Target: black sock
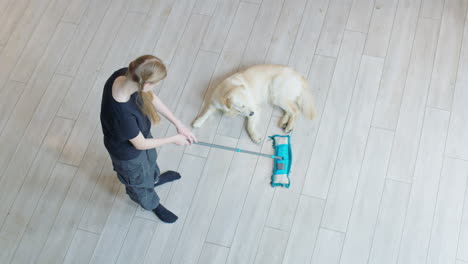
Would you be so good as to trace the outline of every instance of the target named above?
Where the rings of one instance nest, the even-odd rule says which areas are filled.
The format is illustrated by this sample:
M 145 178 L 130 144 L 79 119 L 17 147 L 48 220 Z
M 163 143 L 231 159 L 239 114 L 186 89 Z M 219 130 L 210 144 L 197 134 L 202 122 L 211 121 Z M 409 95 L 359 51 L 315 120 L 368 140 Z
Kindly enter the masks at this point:
M 174 223 L 178 218 L 177 216 L 160 204 L 153 210 L 153 211 L 160 220 L 166 223 Z
M 178 172 L 172 171 L 167 171 L 160 175 L 158 182 L 155 183 L 155 187 L 163 184 L 169 182 L 180 179 L 181 177 L 181 176 Z

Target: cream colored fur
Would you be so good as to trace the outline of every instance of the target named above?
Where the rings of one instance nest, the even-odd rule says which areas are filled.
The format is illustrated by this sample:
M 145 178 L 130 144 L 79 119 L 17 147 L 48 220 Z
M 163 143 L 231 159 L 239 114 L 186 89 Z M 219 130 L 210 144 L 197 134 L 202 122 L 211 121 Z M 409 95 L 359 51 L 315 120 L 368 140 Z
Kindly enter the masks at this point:
M 306 79 L 300 74 L 288 66 L 267 64 L 263 65 L 256 65 L 235 74 L 225 79 L 208 94 L 202 110 L 192 124 L 196 128 L 202 126 L 209 116 L 217 110 L 219 110 L 231 116 L 241 115 L 247 117 L 247 130 L 252 140 L 257 143 L 262 141 L 261 135 L 255 130 L 262 106 L 262 105 L 268 102 L 283 109 L 284 113 L 278 125 L 288 133 L 293 129 L 299 112 L 301 111 L 307 119 L 313 119 L 315 115 L 315 106 L 314 99 Z

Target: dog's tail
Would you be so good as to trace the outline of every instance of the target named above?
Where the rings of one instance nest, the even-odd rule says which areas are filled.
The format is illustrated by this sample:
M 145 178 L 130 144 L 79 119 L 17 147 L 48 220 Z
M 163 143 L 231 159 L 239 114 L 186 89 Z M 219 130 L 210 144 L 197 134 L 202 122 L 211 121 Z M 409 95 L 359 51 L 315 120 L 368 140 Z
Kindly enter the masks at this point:
M 305 81 L 303 87 L 301 95 L 299 98 L 298 103 L 301 109 L 301 110 L 305 117 L 311 120 L 315 118 L 316 113 L 314 96 L 310 90 L 309 86 L 307 81 Z

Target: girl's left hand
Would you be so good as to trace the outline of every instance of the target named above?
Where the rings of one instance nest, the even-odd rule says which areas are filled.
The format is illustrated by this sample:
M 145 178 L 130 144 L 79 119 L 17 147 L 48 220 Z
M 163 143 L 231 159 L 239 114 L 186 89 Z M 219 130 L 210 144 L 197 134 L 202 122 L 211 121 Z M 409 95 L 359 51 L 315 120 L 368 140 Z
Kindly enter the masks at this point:
M 180 123 L 177 127 L 177 129 L 178 133 L 184 135 L 190 143 L 191 145 L 194 142 L 198 142 L 197 138 L 195 136 L 191 131 L 191 130 L 186 127 L 185 125 L 181 124 Z

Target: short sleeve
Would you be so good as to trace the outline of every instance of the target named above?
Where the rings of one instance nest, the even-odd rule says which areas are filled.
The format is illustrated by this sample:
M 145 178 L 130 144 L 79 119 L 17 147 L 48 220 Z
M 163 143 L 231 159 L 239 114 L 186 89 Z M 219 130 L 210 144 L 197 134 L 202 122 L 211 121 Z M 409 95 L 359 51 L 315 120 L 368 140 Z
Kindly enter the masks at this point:
M 140 131 L 135 117 L 133 116 L 126 116 L 119 120 L 118 128 L 119 132 L 120 135 L 126 140 L 132 139 L 136 137 L 139 133 Z

